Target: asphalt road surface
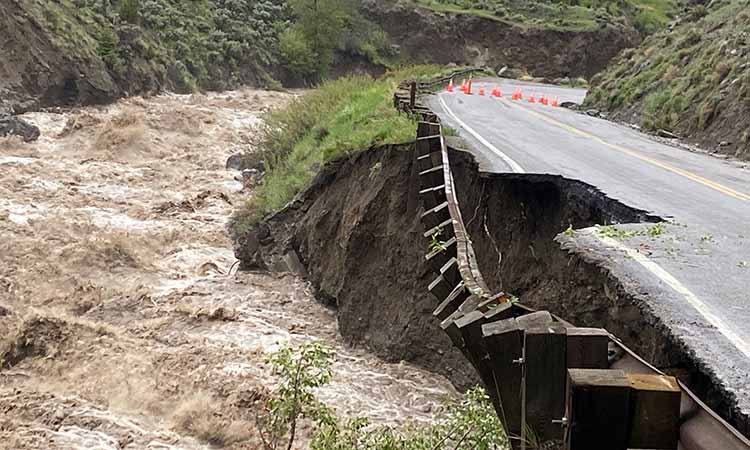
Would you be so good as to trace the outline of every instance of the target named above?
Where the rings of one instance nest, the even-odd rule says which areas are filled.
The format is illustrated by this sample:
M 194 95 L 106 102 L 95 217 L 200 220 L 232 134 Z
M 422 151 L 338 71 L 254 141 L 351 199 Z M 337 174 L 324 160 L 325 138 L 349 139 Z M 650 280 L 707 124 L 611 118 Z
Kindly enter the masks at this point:
M 527 102 L 529 94 L 580 103 L 585 95 L 585 90 L 499 79 L 481 79 L 474 82 L 472 94 L 441 92 L 427 101 L 444 122 L 456 129 L 475 154 L 482 170 L 488 172 L 547 173 L 584 181 L 625 204 L 664 218 L 667 222 L 657 236 L 608 237 L 593 228 L 576 232 L 579 247 L 606 261 L 615 276 L 632 284 L 648 299 L 650 309 L 705 362 L 715 377 L 737 396 L 739 408 L 750 412 L 750 165 L 676 147 L 654 139 L 633 129 L 567 109 Z M 647 224 L 617 226 L 623 230 L 647 231 Z M 514 101 L 509 98 L 516 88 L 522 88 L 524 100 Z M 501 88 L 504 97 L 495 98 L 488 95 L 495 84 Z M 486 89 L 486 96 L 476 95 L 481 85 Z

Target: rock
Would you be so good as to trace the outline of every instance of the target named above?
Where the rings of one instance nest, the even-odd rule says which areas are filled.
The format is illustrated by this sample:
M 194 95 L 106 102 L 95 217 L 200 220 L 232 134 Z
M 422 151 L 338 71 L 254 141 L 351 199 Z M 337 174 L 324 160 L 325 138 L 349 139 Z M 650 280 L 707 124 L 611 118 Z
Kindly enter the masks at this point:
M 226 169 L 239 170 L 241 169 L 242 159 L 242 153 L 236 153 L 234 154 L 233 154 L 227 159 L 226 164 Z
M 728 141 L 721 141 L 719 144 L 720 147 L 726 147 L 732 145 L 732 143 Z
M 659 128 L 656 132 L 657 136 L 670 139 L 676 139 L 679 137 L 676 135 L 666 130 L 660 129 Z
M 574 110 L 579 110 L 579 108 L 580 108 L 578 104 L 574 102 L 562 102 L 560 105 L 560 107 L 569 109 Z
M 241 261 L 240 269 L 244 270 L 267 270 L 267 267 L 264 261 L 260 247 L 260 243 L 257 237 L 255 230 L 250 230 L 250 231 L 239 237 L 235 241 L 234 249 L 235 257 Z
M 254 187 L 261 181 L 263 177 L 263 173 L 262 173 L 256 169 L 246 169 L 242 171 L 242 177 L 243 189 L 249 189 Z
M 0 118 L 0 137 L 11 135 L 19 136 L 26 142 L 31 142 L 36 140 L 40 136 L 40 132 L 39 128 L 15 116 L 7 115 L 2 115 Z
M 601 114 L 599 110 L 594 109 L 590 109 L 584 112 L 586 113 L 586 114 L 593 117 L 600 117 Z
M 266 171 L 266 166 L 264 160 L 259 160 L 258 162 L 253 165 L 250 169 L 254 169 L 261 173 L 265 173 Z

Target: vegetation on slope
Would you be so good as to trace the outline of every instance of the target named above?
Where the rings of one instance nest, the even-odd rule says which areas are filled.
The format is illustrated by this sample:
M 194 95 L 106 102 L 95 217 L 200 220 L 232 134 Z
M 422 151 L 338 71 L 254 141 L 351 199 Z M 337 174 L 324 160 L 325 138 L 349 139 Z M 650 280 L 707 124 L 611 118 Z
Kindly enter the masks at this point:
M 608 69 L 592 80 L 593 87 L 586 99 L 586 105 L 611 111 L 620 119 L 637 122 L 646 130 L 663 130 L 687 137 L 711 148 L 750 160 L 750 50 L 750 13 L 745 0 L 714 0 L 708 8 L 702 5 L 697 6 L 671 30 L 661 32 L 647 39 L 639 49 L 625 51 Z
M 186 91 L 198 88 L 221 89 L 241 83 L 274 84 L 273 77 L 312 82 L 325 78 L 333 61 L 334 52 L 342 52 L 381 63 L 387 61 L 390 49 L 381 30 L 359 14 L 352 0 L 25 0 L 14 5 L 19 22 L 30 19 L 38 25 L 37 30 L 70 62 L 65 71 L 80 65 L 105 67 L 107 76 L 127 92 L 146 84 L 155 89 L 165 87 Z M 155 80 L 144 84 L 145 79 Z
M 537 27 L 567 30 L 585 30 L 594 29 L 603 24 L 610 23 L 632 24 L 641 34 L 650 34 L 664 27 L 676 12 L 679 0 L 536 0 L 532 1 L 522 0 L 415 0 L 417 4 L 439 12 L 448 12 L 464 14 L 473 14 L 525 27 Z
M 310 182 L 322 165 L 348 152 L 362 150 L 374 145 L 401 143 L 413 140 L 416 125 L 412 118 L 398 113 L 392 104 L 392 95 L 398 83 L 402 80 L 429 76 L 439 73 L 441 69 L 435 66 L 417 66 L 393 71 L 378 79 L 363 75 L 345 77 L 334 81 L 323 82 L 318 89 L 307 93 L 283 109 L 267 113 L 258 152 L 248 157 L 257 160 L 264 160 L 268 171 L 261 185 L 246 206 L 234 219 L 234 232 L 240 232 L 264 215 L 282 207 Z

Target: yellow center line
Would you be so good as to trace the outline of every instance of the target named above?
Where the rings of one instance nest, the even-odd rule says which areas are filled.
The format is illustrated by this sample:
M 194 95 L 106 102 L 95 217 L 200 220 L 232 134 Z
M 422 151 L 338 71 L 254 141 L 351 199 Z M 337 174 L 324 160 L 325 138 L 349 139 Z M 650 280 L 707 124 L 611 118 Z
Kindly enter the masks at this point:
M 744 201 L 750 201 L 750 195 L 733 189 L 686 170 L 678 168 L 648 156 L 646 156 L 634 150 L 615 144 L 610 143 L 595 135 L 566 124 L 546 115 L 512 103 L 503 98 L 502 100 L 510 105 L 519 107 L 526 112 L 554 125 L 566 130 L 574 134 L 594 140 L 606 146 L 679 175 L 737 199 Z

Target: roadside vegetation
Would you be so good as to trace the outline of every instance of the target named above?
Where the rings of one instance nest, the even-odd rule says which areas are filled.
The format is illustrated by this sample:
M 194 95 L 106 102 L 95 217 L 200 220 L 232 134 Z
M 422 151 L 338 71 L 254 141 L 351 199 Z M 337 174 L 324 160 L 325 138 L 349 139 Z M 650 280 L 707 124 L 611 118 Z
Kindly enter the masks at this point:
M 673 29 L 657 33 L 648 39 L 637 49 L 627 50 L 604 71 L 592 80 L 592 87 L 586 99 L 585 105 L 614 112 L 615 118 L 638 123 L 645 130 L 666 132 L 690 138 L 707 147 L 745 159 L 750 159 L 750 66 L 750 44 L 746 36 L 750 23 L 750 13 L 744 0 L 716 0 L 708 6 L 700 5 L 694 7 Z
M 545 28 L 567 30 L 586 30 L 595 29 L 605 23 L 632 24 L 641 34 L 650 34 L 664 27 L 678 10 L 679 0 L 537 0 L 530 1 L 510 0 L 414 0 L 417 4 L 435 11 L 462 14 L 471 14 L 520 26 L 532 28 Z
M 232 228 L 235 233 L 241 233 L 263 216 L 282 207 L 310 182 L 322 165 L 349 152 L 356 152 L 372 146 L 409 142 L 414 139 L 416 125 L 412 118 L 400 113 L 393 107 L 392 96 L 397 84 L 403 80 L 438 75 L 442 69 L 436 66 L 414 66 L 393 71 L 378 79 L 364 75 L 350 76 L 322 83 L 318 88 L 303 95 L 283 109 L 272 111 L 266 114 L 258 151 L 246 157 L 246 164 L 250 165 L 262 159 L 268 169 L 263 181 L 245 207 L 235 215 Z
M 309 449 L 317 450 L 494 450 L 507 448 L 507 440 L 500 422 L 484 390 L 478 386 L 469 390 L 461 401 L 446 404 L 433 424 L 398 427 L 372 426 L 365 417 L 339 418 L 335 412 L 315 399 L 314 390 L 328 383 L 333 377 L 332 367 L 333 351 L 319 342 L 308 342 L 295 349 L 288 346 L 271 355 L 269 360 L 279 378 L 278 386 L 268 399 L 256 422 L 264 444 L 264 450 L 292 449 L 300 422 L 306 420 L 314 423 Z

